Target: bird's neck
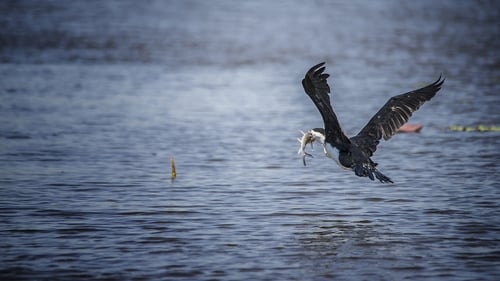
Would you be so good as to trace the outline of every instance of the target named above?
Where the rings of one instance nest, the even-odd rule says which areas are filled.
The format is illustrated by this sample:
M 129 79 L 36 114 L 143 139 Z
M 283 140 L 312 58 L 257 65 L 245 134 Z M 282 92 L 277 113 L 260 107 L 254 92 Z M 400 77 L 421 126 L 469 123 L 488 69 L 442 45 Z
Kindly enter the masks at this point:
M 346 169 L 350 169 L 350 168 L 345 166 L 340 163 L 340 152 L 338 148 L 334 146 L 327 142 L 323 144 L 325 155 L 335 161 L 341 168 Z

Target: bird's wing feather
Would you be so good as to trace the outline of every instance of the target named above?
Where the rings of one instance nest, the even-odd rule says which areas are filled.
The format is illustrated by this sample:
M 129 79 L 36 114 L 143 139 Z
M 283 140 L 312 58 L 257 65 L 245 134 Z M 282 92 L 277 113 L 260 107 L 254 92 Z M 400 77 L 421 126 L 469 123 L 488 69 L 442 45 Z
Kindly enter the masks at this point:
M 384 106 L 373 116 L 362 130 L 355 136 L 350 139 L 371 156 L 375 151 L 380 139 L 388 140 L 396 133 L 401 126 L 407 122 L 414 112 L 418 110 L 424 103 L 434 97 L 440 89 L 445 79 L 440 76 L 435 82 L 422 88 L 399 95 L 390 98 Z
M 329 74 L 323 73 L 325 69 L 325 63 L 323 62 L 314 66 L 306 73 L 305 77 L 302 81 L 302 84 L 306 93 L 311 99 L 319 111 L 323 119 L 325 127 L 325 139 L 326 141 L 335 145 L 339 148 L 350 143 L 349 139 L 345 135 L 342 130 L 330 102 L 330 88 L 327 82 Z

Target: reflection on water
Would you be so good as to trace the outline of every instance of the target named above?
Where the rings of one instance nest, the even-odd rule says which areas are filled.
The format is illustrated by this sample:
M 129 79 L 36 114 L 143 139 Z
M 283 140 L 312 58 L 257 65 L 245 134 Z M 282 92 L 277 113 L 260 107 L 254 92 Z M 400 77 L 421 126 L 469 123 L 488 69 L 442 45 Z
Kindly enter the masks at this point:
M 453 132 L 446 129 L 450 125 L 500 124 L 498 112 L 498 11 L 487 2 L 417 1 L 300 3 L 173 1 L 101 1 L 65 2 L 3 1 L 0 6 L 5 15 L 0 38 L 0 118 L 4 121 L 0 127 L 0 278 L 7 280 L 172 279 L 195 280 L 493 280 L 498 276 L 499 248 L 498 132 Z M 309 66 L 326 59 L 333 91 L 332 101 L 346 133 L 354 135 L 389 97 L 434 81 L 442 71 L 447 79 L 442 91 L 410 120 L 425 125 L 423 133 L 398 135 L 380 145 L 374 159 L 382 170 L 397 183 L 383 186 L 340 169 L 316 147 L 306 168 L 297 154 L 299 130 L 321 126 L 320 116 L 301 88 L 300 79 Z M 177 179 L 170 180 L 170 159 L 176 160 Z

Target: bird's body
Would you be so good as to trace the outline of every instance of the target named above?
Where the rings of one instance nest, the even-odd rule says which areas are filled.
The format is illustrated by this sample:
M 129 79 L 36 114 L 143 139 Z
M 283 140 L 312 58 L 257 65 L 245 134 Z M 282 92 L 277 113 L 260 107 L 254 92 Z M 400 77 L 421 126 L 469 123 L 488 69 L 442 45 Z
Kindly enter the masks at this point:
M 324 128 L 316 128 L 307 132 L 301 140 L 301 148 L 299 152 L 304 157 L 310 155 L 303 150 L 307 144 L 318 140 L 323 146 L 325 155 L 334 160 L 343 168 L 351 170 L 359 177 L 368 177 L 373 180 L 377 178 L 380 182 L 393 182 L 390 178 L 379 172 L 371 158 L 381 138 L 387 140 L 394 135 L 401 126 L 406 123 L 413 113 L 425 102 L 431 99 L 439 90 L 444 80 L 440 78 L 434 83 L 420 89 L 392 97 L 369 121 L 365 127 L 355 136 L 348 138 L 343 132 L 331 105 L 329 96 L 330 88 L 327 82 L 328 74 L 324 73 L 325 67 L 323 62 L 312 67 L 306 74 L 302 82 L 305 91 L 319 110 L 324 122 Z

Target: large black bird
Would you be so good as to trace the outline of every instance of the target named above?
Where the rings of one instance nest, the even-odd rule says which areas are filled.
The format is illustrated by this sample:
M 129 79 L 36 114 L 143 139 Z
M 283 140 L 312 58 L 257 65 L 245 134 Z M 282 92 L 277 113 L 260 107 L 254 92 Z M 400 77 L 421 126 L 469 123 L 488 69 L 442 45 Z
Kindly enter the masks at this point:
M 348 138 L 342 130 L 330 102 L 330 88 L 327 82 L 328 74 L 324 73 L 326 63 L 322 62 L 312 67 L 306 74 L 302 82 L 305 91 L 319 110 L 324 122 L 324 128 L 315 128 L 305 133 L 300 141 L 301 145 L 299 152 L 303 157 L 305 166 L 305 156 L 311 156 L 304 151 L 306 145 L 317 140 L 323 145 L 326 156 L 333 159 L 343 168 L 351 170 L 359 177 L 369 177 L 372 181 L 376 177 L 381 183 L 393 183 L 391 179 L 383 174 L 376 168 L 377 164 L 370 159 L 376 149 L 381 138 L 390 139 L 402 125 L 406 123 L 413 113 L 417 110 L 427 101 L 434 97 L 441 87 L 444 81 L 441 76 L 433 83 L 422 88 L 392 97 L 369 121 L 363 129 L 355 136 Z

